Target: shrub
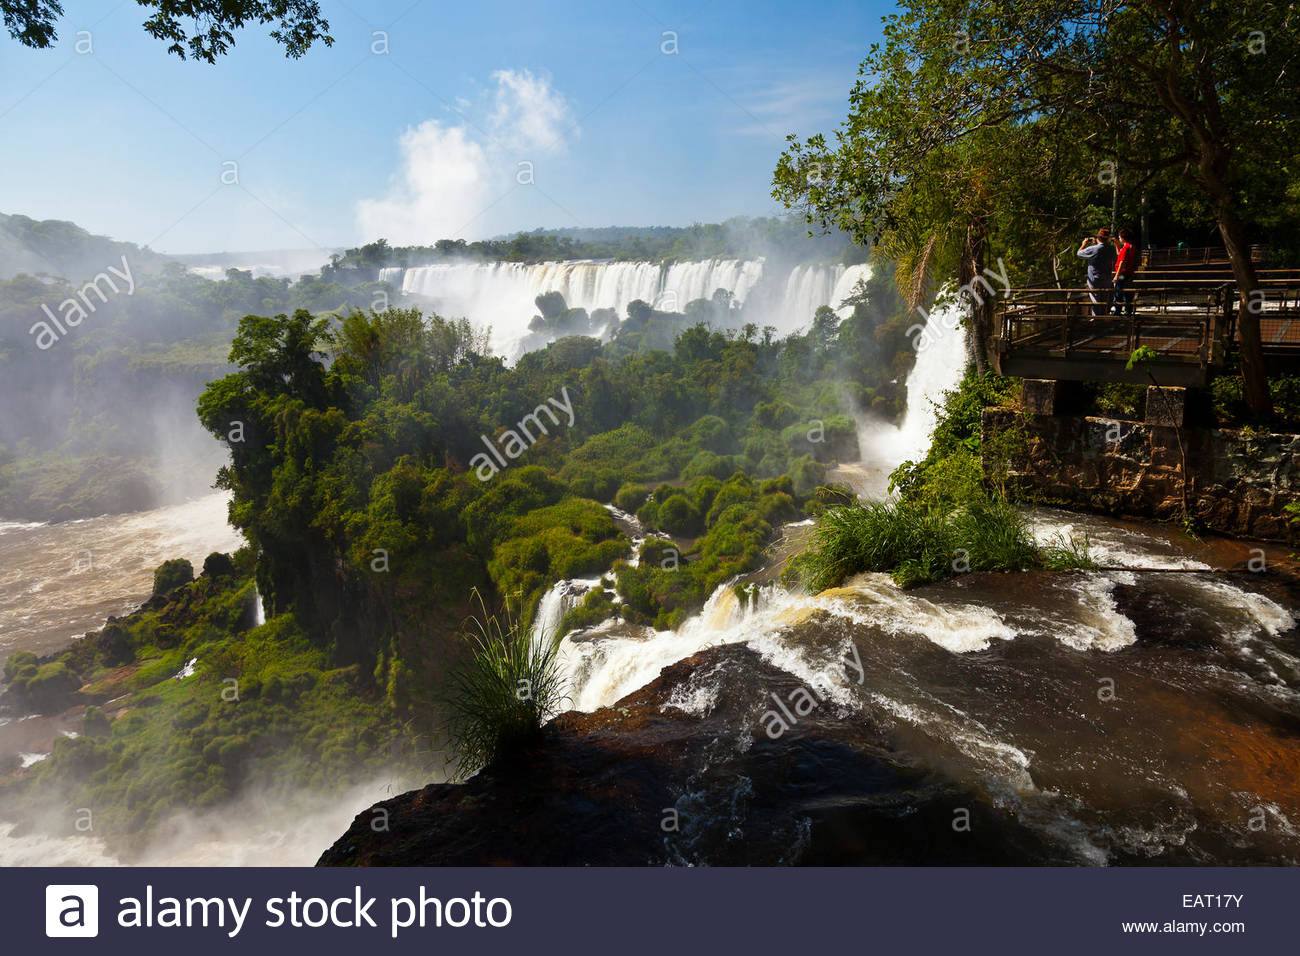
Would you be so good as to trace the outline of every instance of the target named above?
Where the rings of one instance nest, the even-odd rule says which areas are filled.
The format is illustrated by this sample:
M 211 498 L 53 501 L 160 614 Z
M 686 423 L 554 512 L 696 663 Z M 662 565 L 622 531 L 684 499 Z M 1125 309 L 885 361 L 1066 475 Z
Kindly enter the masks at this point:
M 206 557 L 203 564 L 202 573 L 212 578 L 221 578 L 231 576 L 235 571 L 234 563 L 229 555 L 221 552 L 213 552 Z
M 194 578 L 193 566 L 188 559 L 179 558 L 165 561 L 154 571 L 153 595 L 166 595 L 192 582 Z
M 65 708 L 73 702 L 69 698 L 81 687 L 81 679 L 61 660 L 55 661 L 38 666 L 34 661 L 25 658 L 10 678 L 10 690 L 20 705 L 42 713 L 51 713 Z M 10 671 L 7 661 L 6 674 Z
M 562 636 L 570 631 L 593 626 L 617 614 L 618 608 L 603 583 L 586 594 L 582 602 L 568 613 L 562 622 L 558 636 Z
M 668 498 L 658 509 L 658 526 L 671 534 L 682 537 L 692 537 L 700 533 L 700 513 L 693 502 L 683 494 L 677 493 Z
M 890 572 L 899 586 L 910 586 L 969 571 L 1008 571 L 1048 564 L 1048 557 L 1035 546 L 1021 512 L 1004 499 L 981 497 L 959 507 L 946 507 L 929 501 L 893 500 L 845 507 L 825 512 L 814 534 L 813 543 L 804 556 L 788 565 L 786 571 L 815 592 L 839 585 L 851 575 L 867 571 Z M 1087 543 L 1073 545 L 1076 561 L 1087 561 Z M 1053 553 L 1052 560 L 1069 560 Z
M 621 486 L 616 494 L 614 503 L 621 510 L 634 514 L 648 498 L 650 489 L 644 485 L 630 482 Z
M 795 491 L 801 495 L 806 494 L 825 482 L 826 468 L 822 463 L 818 462 L 810 455 L 804 455 L 791 461 L 788 472 L 792 480 Z
M 5 661 L 4 674 L 6 681 L 12 681 L 17 677 L 34 675 L 39 665 L 39 659 L 32 651 L 16 651 Z
M 711 476 L 717 478 L 723 478 L 728 476 L 735 470 L 733 461 L 730 456 L 721 456 L 709 450 L 704 450 L 697 453 L 681 472 L 681 477 L 687 480 L 703 476 Z
M 106 716 L 99 707 L 90 704 L 83 713 L 83 733 L 89 737 L 99 737 L 106 736 L 110 731 L 110 724 Z

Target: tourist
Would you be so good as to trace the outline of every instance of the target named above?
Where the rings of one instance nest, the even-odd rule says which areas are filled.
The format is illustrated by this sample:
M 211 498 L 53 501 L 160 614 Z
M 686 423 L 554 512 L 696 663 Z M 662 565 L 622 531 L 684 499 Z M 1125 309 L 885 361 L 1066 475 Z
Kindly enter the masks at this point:
M 1086 280 L 1092 306 L 1091 311 L 1094 316 L 1108 314 L 1110 307 L 1110 296 L 1115 265 L 1116 253 L 1111 241 L 1111 230 L 1104 227 L 1099 229 L 1096 237 L 1086 237 L 1075 254 L 1087 262 Z
M 1131 241 L 1133 232 L 1126 228 L 1121 228 L 1118 233 L 1119 243 L 1113 279 L 1114 297 L 1114 315 L 1120 315 L 1122 307 L 1125 314 L 1132 316 L 1135 310 L 1135 293 L 1131 285 L 1137 271 L 1138 259 L 1137 251 Z

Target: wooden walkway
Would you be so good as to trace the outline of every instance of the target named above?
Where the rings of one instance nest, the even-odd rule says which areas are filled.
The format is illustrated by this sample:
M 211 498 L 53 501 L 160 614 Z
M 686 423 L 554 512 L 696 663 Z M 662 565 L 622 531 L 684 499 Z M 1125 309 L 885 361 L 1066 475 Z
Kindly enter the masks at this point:
M 1215 268 L 1168 265 L 1145 271 L 1130 285 L 1135 295 L 1134 315 L 1095 315 L 1088 289 L 1044 287 L 1015 289 L 998 300 L 995 351 L 998 368 L 1005 374 L 1031 378 L 1148 383 L 1146 370 L 1124 368 L 1134 350 L 1145 345 L 1158 353 L 1151 368 L 1160 384 L 1204 387 L 1215 369 L 1222 366 L 1239 341 L 1237 318 L 1244 307 L 1259 313 L 1265 358 L 1288 363 L 1300 360 L 1300 270 L 1260 269 L 1261 293 L 1253 302 L 1243 303 L 1230 276 Z M 1110 293 L 1100 294 L 1110 312 Z

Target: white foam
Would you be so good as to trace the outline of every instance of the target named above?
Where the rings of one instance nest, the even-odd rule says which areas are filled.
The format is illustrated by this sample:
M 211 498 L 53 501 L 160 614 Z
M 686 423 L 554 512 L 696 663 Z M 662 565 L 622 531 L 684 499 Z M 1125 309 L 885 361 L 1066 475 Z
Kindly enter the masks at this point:
M 922 637 L 954 653 L 965 653 L 987 649 L 993 640 L 1011 640 L 1017 635 L 997 612 L 983 606 L 965 603 L 942 605 L 897 587 L 886 573 L 868 573 L 853 578 L 842 588 L 830 593 L 853 595 L 852 603 L 822 595 L 817 605 L 835 614 L 848 617 L 857 624 L 875 627 L 893 635 L 912 635 Z
M 1033 539 L 1041 547 L 1060 546 L 1071 541 L 1081 543 L 1086 539 L 1091 560 L 1104 567 L 1176 570 L 1209 570 L 1210 566 L 1178 551 L 1172 544 L 1131 528 L 1115 526 L 1093 517 L 1045 510 L 1034 510 L 1027 513 L 1027 523 Z

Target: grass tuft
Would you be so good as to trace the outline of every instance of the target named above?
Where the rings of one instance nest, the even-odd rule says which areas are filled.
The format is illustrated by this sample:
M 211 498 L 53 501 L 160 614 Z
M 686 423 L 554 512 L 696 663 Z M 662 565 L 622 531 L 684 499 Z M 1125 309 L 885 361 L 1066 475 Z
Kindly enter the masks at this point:
M 466 632 L 471 644 L 470 659 L 450 676 L 451 738 L 456 755 L 456 770 L 464 779 L 494 761 L 523 749 L 538 739 L 543 724 L 557 713 L 564 699 L 563 682 L 558 670 L 558 642 L 543 636 L 537 640 L 507 613 L 504 621 L 495 614 L 488 614 L 481 596 L 476 592 L 482 615 L 470 617 Z

